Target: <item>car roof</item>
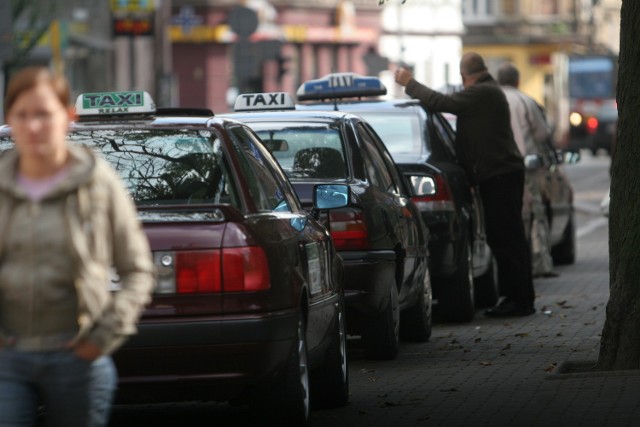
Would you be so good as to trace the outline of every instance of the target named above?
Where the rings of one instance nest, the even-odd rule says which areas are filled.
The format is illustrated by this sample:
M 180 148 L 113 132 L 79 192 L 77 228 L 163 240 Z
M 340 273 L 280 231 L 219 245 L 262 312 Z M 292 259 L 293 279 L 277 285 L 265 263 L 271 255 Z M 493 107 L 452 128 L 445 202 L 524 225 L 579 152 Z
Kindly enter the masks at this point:
M 238 122 L 231 118 L 216 116 L 179 116 L 149 116 L 133 118 L 115 118 L 73 121 L 71 130 L 75 129 L 89 127 L 147 127 L 170 128 L 179 126 L 182 127 L 208 127 L 214 124 L 222 124 L 226 122 Z
M 236 119 L 242 121 L 281 121 L 284 119 L 292 121 L 309 122 L 309 121 L 318 122 L 334 123 L 349 119 L 360 119 L 357 115 L 341 111 L 309 110 L 311 111 L 295 110 L 267 111 L 265 112 L 238 112 L 223 114 L 217 117 L 223 117 Z
M 406 98 L 407 99 L 348 99 L 346 100 L 342 99 L 335 101 L 326 101 L 320 102 L 314 101 L 308 102 L 304 102 L 296 104 L 296 108 L 301 108 L 305 110 L 310 110 L 314 108 L 320 108 L 324 109 L 337 106 L 338 111 L 359 110 L 373 110 L 377 111 L 392 110 L 396 110 L 399 108 L 413 108 L 420 107 L 420 104 L 418 100 Z M 342 107 L 346 110 L 341 110 Z

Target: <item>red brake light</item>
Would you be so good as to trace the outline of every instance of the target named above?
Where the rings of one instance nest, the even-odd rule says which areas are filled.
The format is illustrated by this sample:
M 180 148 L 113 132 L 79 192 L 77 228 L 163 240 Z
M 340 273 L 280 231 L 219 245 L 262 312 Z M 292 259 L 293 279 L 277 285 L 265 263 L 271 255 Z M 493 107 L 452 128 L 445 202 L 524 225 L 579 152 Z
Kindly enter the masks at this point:
M 175 261 L 176 277 L 176 289 L 178 293 L 197 293 L 220 292 L 221 288 L 220 273 L 220 250 L 211 250 L 209 251 L 183 251 L 176 253 Z
M 588 132 L 594 134 L 597 129 L 598 125 L 598 121 L 597 118 L 593 117 L 590 117 L 587 121 L 586 125 Z
M 248 292 L 265 290 L 270 288 L 270 279 L 268 263 L 265 252 L 261 247 L 254 246 L 225 248 L 221 250 L 195 251 L 180 251 L 175 254 L 176 293 L 218 293 L 223 291 L 230 292 Z
M 364 220 L 364 215 L 362 211 L 351 210 L 347 211 L 334 210 L 329 213 L 329 218 L 331 235 L 336 249 L 341 250 L 365 250 L 370 248 L 367 226 Z
M 223 264 L 222 268 L 223 286 L 224 291 L 229 292 L 245 292 L 266 290 L 270 288 L 270 278 L 267 258 L 263 248 L 256 246 L 248 246 L 250 247 L 223 248 Z

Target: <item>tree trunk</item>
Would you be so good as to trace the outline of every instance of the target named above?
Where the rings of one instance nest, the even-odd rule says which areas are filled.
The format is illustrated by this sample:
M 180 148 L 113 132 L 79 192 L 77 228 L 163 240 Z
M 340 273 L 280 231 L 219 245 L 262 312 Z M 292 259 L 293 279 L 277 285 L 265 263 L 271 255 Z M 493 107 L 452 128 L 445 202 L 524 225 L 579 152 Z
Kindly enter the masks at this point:
M 619 118 L 615 150 L 613 154 L 612 163 L 611 197 L 609 223 L 610 283 L 610 297 L 606 311 L 606 319 L 600 343 L 599 368 L 609 370 L 636 369 L 640 368 L 640 181 L 638 172 L 640 160 L 640 47 L 636 32 L 640 25 L 640 0 L 623 0 L 621 8 L 621 30 L 617 95 Z

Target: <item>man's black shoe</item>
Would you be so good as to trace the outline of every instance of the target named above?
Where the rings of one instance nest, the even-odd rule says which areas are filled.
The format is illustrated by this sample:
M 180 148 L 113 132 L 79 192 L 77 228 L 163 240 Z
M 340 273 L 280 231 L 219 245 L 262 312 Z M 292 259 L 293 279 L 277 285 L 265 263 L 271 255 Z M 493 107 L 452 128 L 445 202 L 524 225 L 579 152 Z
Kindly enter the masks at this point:
M 485 310 L 484 315 L 488 317 L 508 317 L 527 316 L 535 313 L 535 308 L 531 307 L 521 307 L 510 301 L 510 302 Z

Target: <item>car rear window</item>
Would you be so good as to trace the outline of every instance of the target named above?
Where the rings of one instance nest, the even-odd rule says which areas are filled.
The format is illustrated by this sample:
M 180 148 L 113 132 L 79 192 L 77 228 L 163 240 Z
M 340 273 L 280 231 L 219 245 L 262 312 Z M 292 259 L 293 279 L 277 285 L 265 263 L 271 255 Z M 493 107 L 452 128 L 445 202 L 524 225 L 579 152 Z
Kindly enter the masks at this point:
M 298 178 L 329 179 L 342 179 L 347 178 L 346 158 L 342 138 L 339 129 L 328 124 L 309 124 L 273 122 L 259 123 L 247 123 L 258 135 L 277 160 L 289 178 L 294 180 Z
M 213 131 L 207 130 L 179 129 L 102 129 L 82 130 L 78 129 L 71 132 L 69 136 L 72 141 L 90 146 L 113 166 L 122 178 L 136 203 L 142 205 L 198 204 L 204 203 L 227 204 L 239 207 L 230 175 L 224 161 L 219 141 Z

